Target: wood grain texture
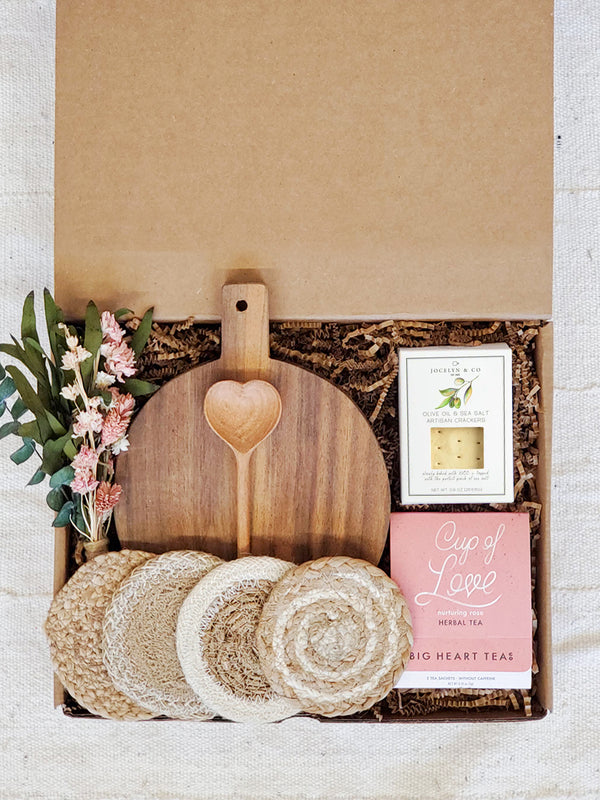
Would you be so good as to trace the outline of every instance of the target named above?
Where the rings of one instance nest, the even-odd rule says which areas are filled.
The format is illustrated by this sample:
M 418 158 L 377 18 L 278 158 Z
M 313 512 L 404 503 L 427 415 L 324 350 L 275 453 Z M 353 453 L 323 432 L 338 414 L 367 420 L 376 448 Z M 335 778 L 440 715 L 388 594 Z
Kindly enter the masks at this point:
M 228 560 L 236 557 L 236 460 L 233 451 L 210 429 L 203 412 L 205 396 L 212 383 L 226 379 L 245 381 L 257 378 L 271 382 L 282 396 L 282 417 L 272 434 L 255 449 L 249 466 L 250 518 L 253 555 L 271 555 L 298 563 L 327 555 L 349 555 L 377 563 L 384 548 L 389 523 L 390 493 L 387 472 L 379 445 L 365 417 L 350 399 L 330 383 L 300 367 L 269 359 L 267 293 L 263 285 L 224 286 L 222 359 L 193 369 L 165 384 L 145 406 L 131 426 L 129 451 L 118 458 L 117 480 L 123 487 L 123 496 L 114 513 L 121 546 L 161 552 L 186 548 L 208 551 Z

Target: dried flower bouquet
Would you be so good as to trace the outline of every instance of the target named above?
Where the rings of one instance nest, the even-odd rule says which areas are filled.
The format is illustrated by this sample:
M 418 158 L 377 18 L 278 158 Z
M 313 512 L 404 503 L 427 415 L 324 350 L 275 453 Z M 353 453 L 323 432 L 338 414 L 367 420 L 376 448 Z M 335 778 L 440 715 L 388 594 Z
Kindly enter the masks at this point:
M 44 306 L 50 355 L 41 346 L 36 324 L 33 291 L 24 302 L 21 329 L 21 343 L 13 336 L 13 344 L 0 344 L 0 351 L 23 364 L 34 380 L 35 387 L 16 365 L 0 366 L 0 417 L 8 410 L 12 419 L 0 427 L 0 438 L 13 434 L 22 438 L 22 444 L 10 457 L 18 465 L 37 454 L 41 462 L 28 485 L 39 484 L 48 474 L 50 487 L 46 502 L 57 514 L 53 524 L 58 528 L 70 523 L 86 541 L 99 542 L 107 537 L 114 507 L 119 500 L 121 489 L 114 481 L 114 457 L 128 448 L 127 430 L 135 408 L 135 397 L 152 393 L 158 388 L 151 383 L 136 379 L 136 360 L 145 346 L 152 324 L 152 309 L 148 310 L 130 339 L 118 320 L 131 313 L 128 309 L 100 314 L 94 302 L 88 303 L 83 330 L 65 324 L 62 311 L 55 303 L 49 291 L 44 291 Z M 9 408 L 8 401 L 14 394 L 18 395 Z M 30 418 L 22 421 L 28 411 Z

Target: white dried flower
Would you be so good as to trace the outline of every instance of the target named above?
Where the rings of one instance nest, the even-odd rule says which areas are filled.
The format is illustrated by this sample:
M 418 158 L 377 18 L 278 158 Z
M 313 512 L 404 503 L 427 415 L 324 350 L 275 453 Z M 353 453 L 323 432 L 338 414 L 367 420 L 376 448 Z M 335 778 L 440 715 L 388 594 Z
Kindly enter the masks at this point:
M 82 346 L 78 345 L 73 349 L 64 354 L 62 358 L 62 368 L 65 370 L 75 370 L 80 363 L 91 357 L 92 354 Z
M 103 371 L 99 370 L 95 382 L 95 386 L 100 390 L 105 390 L 115 383 L 116 379 L 115 375 L 110 375 Z
M 79 343 L 79 341 L 77 337 L 71 334 L 67 326 L 63 323 L 58 323 L 59 330 L 62 330 L 65 335 L 67 345 L 72 351 L 76 348 Z
M 62 388 L 60 394 L 66 399 L 75 402 L 77 398 L 80 394 L 80 390 L 77 384 L 69 384 Z
M 127 451 L 129 447 L 129 442 L 128 437 L 125 435 L 116 442 L 112 444 L 110 448 L 113 455 L 118 455 L 123 452 Z

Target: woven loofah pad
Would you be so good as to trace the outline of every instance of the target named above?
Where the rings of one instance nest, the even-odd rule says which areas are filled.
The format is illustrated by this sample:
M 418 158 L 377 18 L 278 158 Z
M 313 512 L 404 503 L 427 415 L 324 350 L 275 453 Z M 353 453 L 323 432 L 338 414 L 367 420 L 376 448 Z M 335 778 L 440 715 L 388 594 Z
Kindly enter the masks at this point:
M 257 644 L 261 666 L 272 685 L 282 694 L 298 700 L 303 711 L 329 716 L 347 715 L 367 709 L 387 695 L 403 671 L 413 642 L 410 612 L 396 584 L 383 572 L 366 561 L 339 556 L 308 562 L 287 573 L 273 590 L 263 609 L 257 632 Z
M 190 593 L 182 605 L 177 626 L 177 652 L 186 679 L 204 703 L 216 713 L 228 719 L 244 722 L 262 722 L 275 721 L 294 715 L 299 709 L 297 703 L 277 694 L 268 683 L 261 669 L 256 650 L 255 631 L 265 601 L 274 585 L 294 565 L 271 557 L 245 557 L 216 567 L 204 577 Z
M 204 705 L 186 682 L 177 656 L 175 635 L 178 615 L 183 601 L 199 580 L 222 561 L 213 555 L 191 551 L 173 551 L 151 559 L 135 569 L 115 593 L 104 618 L 104 663 L 115 686 L 142 706 L 158 714 L 179 719 L 210 719 L 214 714 Z
M 153 554 L 141 551 L 124 550 L 103 554 L 81 566 L 73 576 L 57 594 L 52 603 L 45 624 L 45 631 L 49 640 L 51 657 L 55 671 L 70 694 L 85 708 L 97 715 L 111 719 L 149 719 L 156 715 L 139 706 L 115 688 L 103 663 L 102 650 L 102 629 L 105 612 L 109 605 L 114 592 L 135 567 L 151 558 Z

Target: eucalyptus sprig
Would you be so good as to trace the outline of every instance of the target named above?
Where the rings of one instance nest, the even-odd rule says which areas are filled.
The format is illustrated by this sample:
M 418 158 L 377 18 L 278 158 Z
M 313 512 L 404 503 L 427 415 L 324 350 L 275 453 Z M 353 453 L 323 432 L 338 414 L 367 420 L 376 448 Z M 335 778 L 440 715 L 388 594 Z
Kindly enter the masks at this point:
M 457 409 L 468 402 L 472 395 L 472 383 L 480 376 L 476 376 L 470 381 L 465 381 L 462 377 L 457 377 L 454 382 L 454 386 L 438 390 L 444 396 L 444 400 L 436 407 L 437 410 L 446 406 Z M 458 394 L 463 391 L 462 399 Z
M 118 320 L 131 312 L 127 309 L 101 315 L 93 301 L 88 304 L 82 328 L 64 324 L 64 315 L 47 288 L 44 292 L 44 310 L 50 353 L 46 352 L 40 343 L 34 307 L 34 293 L 27 294 L 23 308 L 20 341 L 13 336 L 11 344 L 0 344 L 0 350 L 25 367 L 29 375 L 16 365 L 0 366 L 0 418 L 8 411 L 11 419 L 0 426 L 0 439 L 13 434 L 21 439 L 20 447 L 9 457 L 16 464 L 22 464 L 36 454 L 40 463 L 27 485 L 39 484 L 49 475 L 51 485 L 46 502 L 57 514 L 53 526 L 60 527 L 70 523 L 85 537 L 93 540 L 105 534 L 118 495 L 110 485 L 114 472 L 112 465 L 113 456 L 128 447 L 124 433 L 133 412 L 133 398 L 153 393 L 158 387 L 132 377 L 135 372 L 134 361 L 144 348 L 151 329 L 153 309 L 147 311 L 130 341 L 126 341 Z M 96 484 L 92 490 L 90 459 L 87 453 L 97 450 L 93 477 Z M 102 435 L 103 427 L 119 433 L 118 441 Z M 98 415 L 93 428 L 85 425 L 92 411 Z M 94 507 L 107 510 L 99 515 Z

